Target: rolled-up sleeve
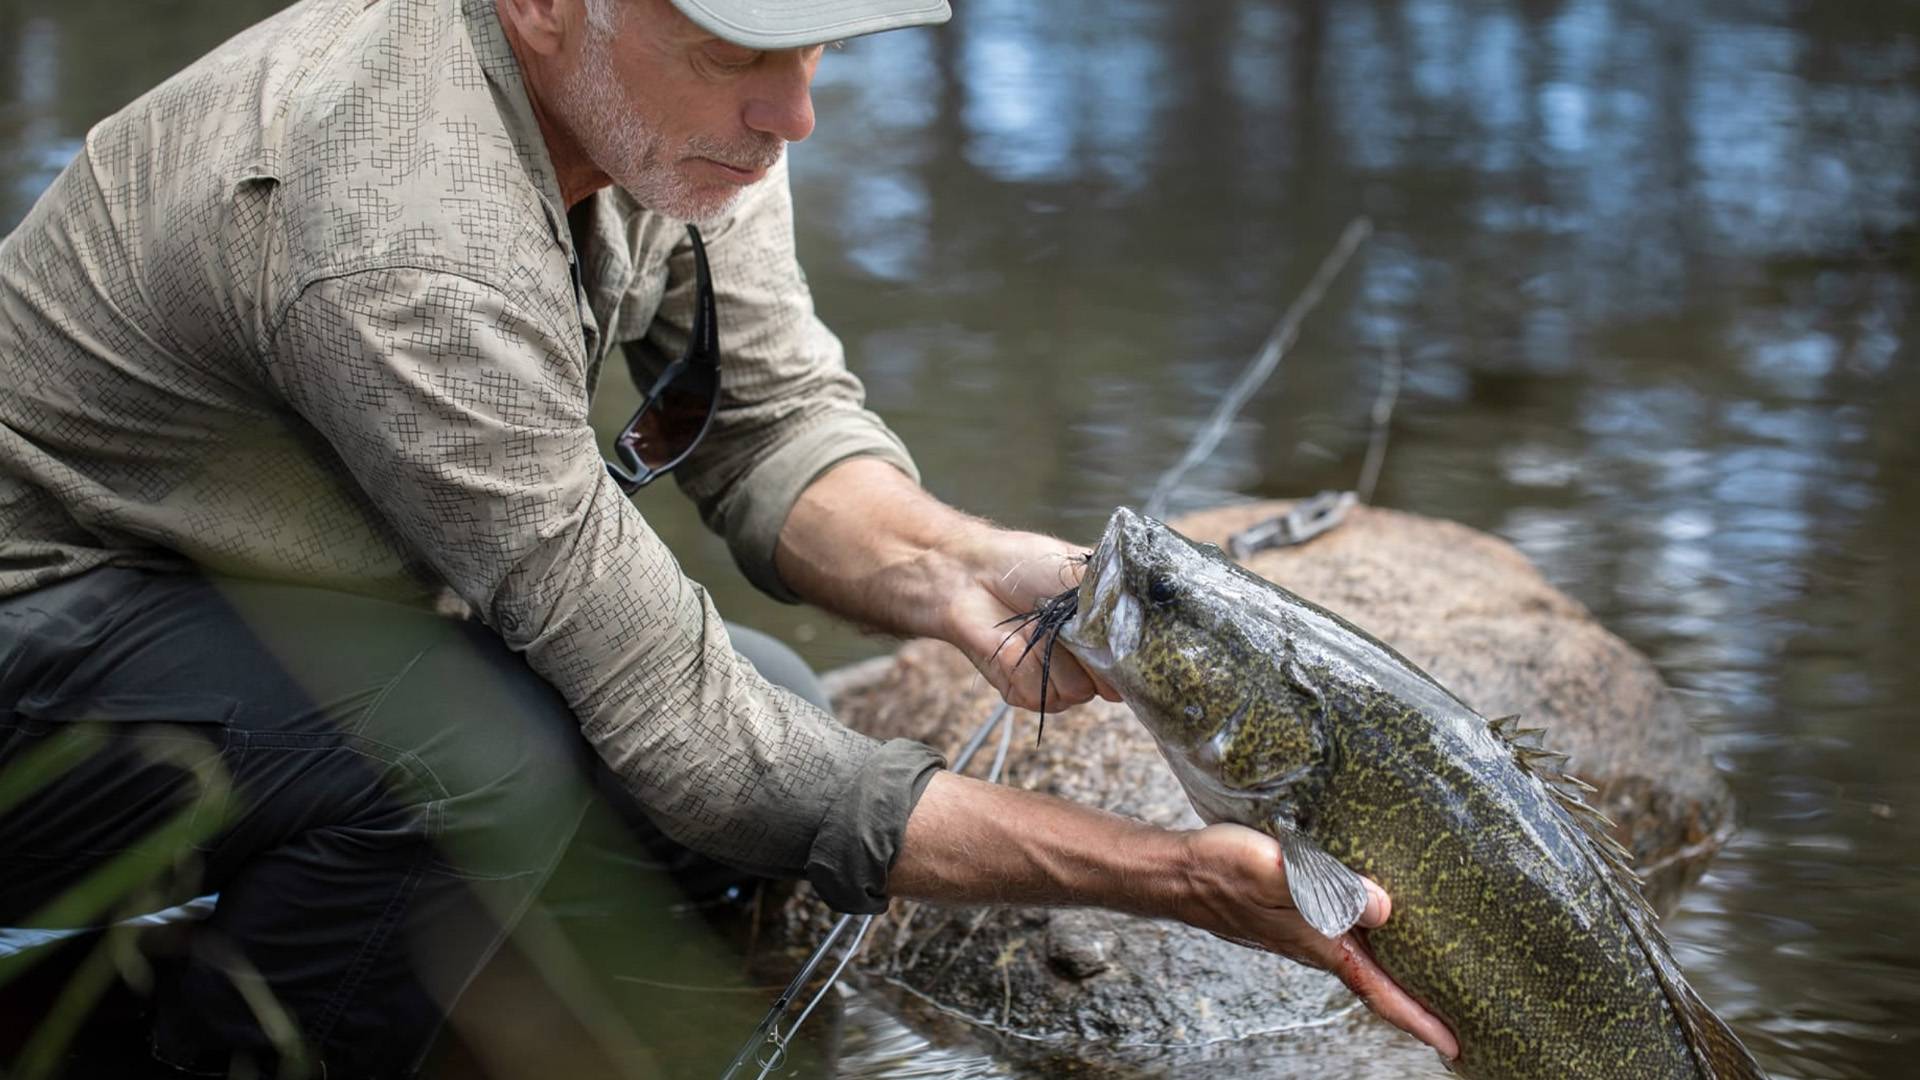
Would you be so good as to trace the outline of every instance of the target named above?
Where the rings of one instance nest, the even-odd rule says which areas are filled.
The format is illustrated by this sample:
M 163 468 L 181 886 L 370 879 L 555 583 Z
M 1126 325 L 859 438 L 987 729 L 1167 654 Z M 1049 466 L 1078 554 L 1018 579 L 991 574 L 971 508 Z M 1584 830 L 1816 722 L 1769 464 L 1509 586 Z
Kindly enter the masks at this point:
M 683 490 L 697 503 L 707 526 L 725 538 L 740 570 L 762 591 L 788 602 L 798 601 L 775 572 L 773 550 L 795 500 L 812 481 L 836 463 L 856 456 L 880 457 L 918 481 L 917 470 L 905 446 L 877 415 L 864 408 L 864 388 L 846 366 L 842 344 L 818 317 L 794 248 L 791 198 L 784 159 L 775 171 L 749 191 L 729 218 L 704 232 L 720 325 L 722 397 L 712 430 L 675 474 Z M 667 290 L 642 339 L 627 345 L 640 384 L 684 348 L 696 299 L 691 245 L 683 239 L 670 258 Z
M 908 742 L 878 744 L 763 679 L 736 653 L 706 591 L 683 575 L 669 551 L 606 474 L 589 425 L 582 352 L 565 344 L 577 328 L 552 325 L 489 285 L 456 275 L 413 268 L 372 269 L 311 283 L 292 302 L 273 337 L 266 362 L 269 379 L 345 465 L 368 499 L 410 546 L 570 703 L 592 745 L 672 837 L 717 858 L 763 874 L 808 877 L 828 902 L 847 911 L 875 911 L 884 906 L 885 882 L 914 802 L 940 760 L 930 749 Z M 746 473 L 796 459 L 786 442 L 759 455 Z M 730 488 L 779 489 L 784 480 L 734 476 Z M 752 441 L 730 417 L 730 435 Z M 737 494 L 714 496 L 730 507 Z

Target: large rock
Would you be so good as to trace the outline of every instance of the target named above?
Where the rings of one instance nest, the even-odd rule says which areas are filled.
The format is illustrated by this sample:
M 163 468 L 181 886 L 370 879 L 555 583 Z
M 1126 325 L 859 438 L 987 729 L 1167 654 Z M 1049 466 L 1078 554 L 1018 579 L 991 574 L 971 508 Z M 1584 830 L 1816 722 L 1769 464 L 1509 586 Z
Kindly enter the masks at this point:
M 1347 617 L 1392 645 L 1490 718 L 1518 712 L 1600 792 L 1596 798 L 1644 869 L 1656 904 L 1668 904 L 1727 838 L 1731 799 L 1675 701 L 1649 663 L 1551 585 L 1509 544 L 1456 524 L 1385 510 L 1357 508 L 1343 525 L 1305 545 L 1254 555 L 1250 568 Z M 1407 1073 L 1432 1066 L 1434 1057 L 1352 1014 L 1351 1000 L 1332 978 L 1179 926 L 1093 911 L 1008 908 L 957 910 L 899 904 L 876 924 L 860 965 L 869 986 L 884 986 L 955 1038 L 964 1030 L 995 1033 L 1004 1047 L 1049 1062 L 1108 1060 L 1130 1065 L 1172 1053 L 1272 1075 L 1333 1070 Z M 1099 701 L 1048 719 L 1044 741 L 1035 746 L 1031 714 L 1023 714 L 1007 763 L 1008 781 L 1167 826 L 1199 823 L 1144 730 L 1122 706 Z M 829 678 L 840 717 L 876 736 L 917 738 L 953 753 L 991 710 L 996 695 L 956 651 L 923 640 Z M 1173 523 L 1189 536 L 1214 542 L 1285 507 L 1268 503 L 1203 512 Z M 826 913 L 806 899 L 795 899 L 786 910 L 785 933 L 796 948 L 815 942 Z M 998 741 L 989 743 L 972 772 L 982 772 Z

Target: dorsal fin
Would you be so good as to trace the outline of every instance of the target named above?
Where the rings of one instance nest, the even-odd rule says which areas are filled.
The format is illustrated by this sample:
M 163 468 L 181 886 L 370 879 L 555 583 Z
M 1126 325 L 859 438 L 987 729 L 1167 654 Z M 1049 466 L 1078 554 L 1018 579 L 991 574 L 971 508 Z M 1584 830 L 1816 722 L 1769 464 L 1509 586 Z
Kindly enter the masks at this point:
M 1515 763 L 1523 772 L 1540 780 L 1553 799 L 1577 827 L 1575 835 L 1599 857 L 1603 875 L 1633 902 L 1629 905 L 1649 924 L 1657 920 L 1641 889 L 1639 879 L 1631 866 L 1631 855 L 1612 837 L 1613 822 L 1584 798 L 1598 790 L 1565 770 L 1567 755 L 1547 749 L 1538 742 L 1545 729 L 1520 727 L 1518 714 L 1489 721 L 1489 730 L 1510 749 Z
M 1669 956 L 1664 964 L 1656 963 L 1655 967 L 1670 995 L 1679 989 L 1673 1003 L 1689 1044 L 1704 1076 L 1710 1080 L 1769 1080 L 1761 1067 L 1732 1031 L 1684 980 Z
M 1511 749 L 1516 767 L 1539 780 L 1565 814 L 1575 846 L 1587 855 L 1644 951 L 1670 1003 L 1705 1080 L 1767 1080 L 1764 1072 L 1732 1031 L 1692 989 L 1679 968 L 1632 866 L 1632 856 L 1612 835 L 1613 822 L 1584 799 L 1596 789 L 1565 770 L 1567 758 L 1538 744 L 1544 730 L 1519 727 L 1517 714 L 1489 721 L 1489 730 Z

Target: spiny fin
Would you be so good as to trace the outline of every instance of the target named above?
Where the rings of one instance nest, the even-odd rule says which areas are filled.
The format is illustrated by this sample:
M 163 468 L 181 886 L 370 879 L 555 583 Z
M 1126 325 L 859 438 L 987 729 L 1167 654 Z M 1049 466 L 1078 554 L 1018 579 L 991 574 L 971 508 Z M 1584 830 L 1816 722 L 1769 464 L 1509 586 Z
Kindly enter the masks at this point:
M 1676 981 L 1680 993 L 1672 997 L 1675 1014 L 1679 1016 L 1687 1041 L 1706 1080 L 1768 1080 L 1764 1071 L 1732 1031 L 1681 977 L 1676 965 L 1657 965 L 1662 983 L 1672 995 Z M 1674 981 L 1669 983 L 1669 967 Z
M 1618 904 L 1663 989 L 1703 1080 L 1767 1080 L 1766 1074 L 1729 1027 L 1711 1009 L 1685 979 L 1630 867 L 1630 855 L 1590 821 L 1571 814 L 1588 840 L 1601 841 L 1583 845 Z
M 1273 830 L 1281 844 L 1290 892 L 1297 909 L 1312 927 L 1328 939 L 1345 933 L 1357 923 L 1366 906 L 1368 895 L 1363 879 L 1303 834 L 1288 826 L 1276 824 Z
M 1567 756 L 1544 747 L 1538 741 L 1545 729 L 1519 727 L 1519 715 L 1510 715 L 1488 721 L 1489 730 L 1510 749 L 1515 765 L 1524 773 L 1537 778 L 1575 826 L 1575 841 L 1584 842 L 1598 859 L 1601 875 L 1620 892 L 1623 905 L 1632 909 L 1631 917 L 1652 927 L 1656 919 L 1641 890 L 1640 879 L 1631 867 L 1632 855 L 1612 836 L 1613 822 L 1584 798 L 1598 790 L 1566 770 Z
M 1632 856 L 1612 835 L 1613 822 L 1583 798 L 1597 789 L 1565 771 L 1566 757 L 1539 746 L 1540 729 L 1520 729 L 1516 715 L 1490 721 L 1490 730 L 1511 748 L 1518 768 L 1538 778 L 1572 825 L 1573 841 L 1588 855 L 1648 957 L 1705 1080 L 1767 1080 L 1763 1071 L 1729 1028 L 1693 990 L 1678 967 L 1632 867 Z

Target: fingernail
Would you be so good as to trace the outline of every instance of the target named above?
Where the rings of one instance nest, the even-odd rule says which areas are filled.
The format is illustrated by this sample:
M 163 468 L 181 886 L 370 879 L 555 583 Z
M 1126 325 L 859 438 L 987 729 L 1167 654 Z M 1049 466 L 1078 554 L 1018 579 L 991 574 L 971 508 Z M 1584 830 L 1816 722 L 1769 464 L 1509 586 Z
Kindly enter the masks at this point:
M 1369 928 L 1376 927 L 1386 922 L 1391 910 L 1391 900 L 1382 888 L 1370 880 L 1366 880 L 1365 884 L 1368 892 L 1368 901 L 1361 917 L 1361 924 Z

